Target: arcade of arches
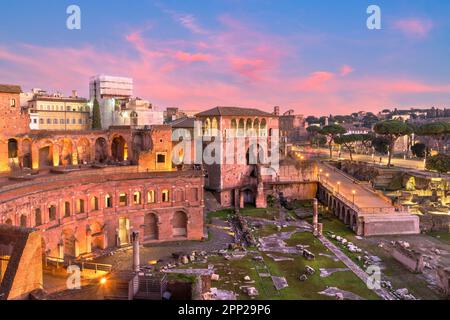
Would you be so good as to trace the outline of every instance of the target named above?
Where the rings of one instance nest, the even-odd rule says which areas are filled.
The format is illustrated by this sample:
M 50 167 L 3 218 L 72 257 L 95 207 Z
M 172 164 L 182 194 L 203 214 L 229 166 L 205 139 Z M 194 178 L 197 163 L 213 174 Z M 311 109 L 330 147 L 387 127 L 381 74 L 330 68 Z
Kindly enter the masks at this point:
M 136 132 L 129 130 L 124 130 L 119 132 L 113 131 L 96 131 L 72 132 L 69 134 L 60 134 L 40 133 L 32 134 L 0 140 L 0 155 L 5 153 L 5 157 L 0 157 L 0 171 L 4 172 L 25 169 L 41 169 L 52 167 L 78 165 L 84 165 L 96 163 L 122 162 L 127 161 L 136 162 L 139 157 L 139 153 L 150 149 L 150 142 L 149 133 L 143 132 Z
M 0 191 L 0 224 L 5 224 L 41 230 L 45 245 L 46 255 L 54 257 L 78 257 L 97 248 L 101 249 L 124 246 L 130 244 L 130 237 L 133 230 L 139 231 L 142 242 L 181 240 L 199 240 L 203 238 L 203 179 L 201 171 L 162 172 L 148 173 L 125 173 L 104 174 L 101 168 L 88 172 L 76 172 L 76 176 L 60 175 L 49 183 L 43 177 L 33 181 L 38 183 L 23 182 L 17 183 L 16 188 L 10 191 Z M 78 184 L 81 179 L 84 183 Z

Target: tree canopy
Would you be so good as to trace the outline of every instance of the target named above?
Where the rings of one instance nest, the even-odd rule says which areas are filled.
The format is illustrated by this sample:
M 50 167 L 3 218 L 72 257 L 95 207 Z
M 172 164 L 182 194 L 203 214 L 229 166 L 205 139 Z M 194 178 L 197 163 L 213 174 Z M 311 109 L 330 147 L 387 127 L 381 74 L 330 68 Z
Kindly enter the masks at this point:
M 342 146 L 347 149 L 350 155 L 350 160 L 353 161 L 353 155 L 354 149 L 357 143 L 362 141 L 363 137 L 362 135 L 358 134 L 350 134 L 348 135 L 341 135 L 334 138 L 334 142 L 337 144 Z
M 321 129 L 320 134 L 321 134 L 328 137 L 328 141 L 330 153 L 330 158 L 332 158 L 332 147 L 335 137 L 345 134 L 347 132 L 345 128 L 341 126 L 336 124 L 332 124 L 324 127 Z
M 100 107 L 98 102 L 96 98 L 94 101 L 93 108 L 92 125 L 92 129 L 102 129 L 101 118 Z
M 406 123 L 402 121 L 398 120 L 387 120 L 377 123 L 374 127 L 374 131 L 378 134 L 386 138 L 389 142 L 389 153 L 388 166 L 390 166 L 394 149 L 395 142 L 397 141 L 399 137 L 412 134 L 413 132 L 412 128 Z
M 428 158 L 427 159 L 426 165 L 426 169 L 436 171 L 440 173 L 446 173 L 450 171 L 450 157 L 449 155 L 441 154 L 437 154 L 439 155 L 432 156 Z

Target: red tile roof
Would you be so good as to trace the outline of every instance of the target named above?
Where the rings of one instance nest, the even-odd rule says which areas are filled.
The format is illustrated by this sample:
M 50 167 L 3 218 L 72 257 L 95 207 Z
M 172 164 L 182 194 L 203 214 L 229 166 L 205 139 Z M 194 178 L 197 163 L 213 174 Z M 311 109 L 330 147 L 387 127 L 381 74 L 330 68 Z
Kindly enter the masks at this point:
M 256 109 L 251 108 L 231 107 L 215 107 L 215 108 L 196 114 L 197 117 L 206 116 L 256 116 L 269 117 L 267 116 L 276 117 L 273 114 Z
M 20 86 L 16 85 L 0 84 L 0 92 L 3 93 L 13 93 L 20 94 L 22 91 Z

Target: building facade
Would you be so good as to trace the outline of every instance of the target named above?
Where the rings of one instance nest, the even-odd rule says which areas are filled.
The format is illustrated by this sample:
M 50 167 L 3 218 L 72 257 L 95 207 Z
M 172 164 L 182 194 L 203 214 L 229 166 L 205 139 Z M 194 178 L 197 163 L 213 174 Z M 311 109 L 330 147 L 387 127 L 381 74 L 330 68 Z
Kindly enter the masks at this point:
M 17 107 L 20 103 L 20 87 L 0 85 L 0 110 L 3 129 L 0 133 L 0 189 L 0 224 L 37 229 L 42 236 L 44 252 L 48 256 L 60 258 L 75 258 L 90 254 L 94 250 L 121 247 L 130 244 L 131 231 L 139 231 L 142 242 L 177 240 L 199 240 L 204 237 L 203 222 L 203 194 L 204 178 L 202 170 L 176 170 L 172 165 L 171 128 L 166 125 L 134 130 L 131 126 L 113 127 L 108 130 L 57 131 L 47 130 L 30 130 L 28 113 Z
M 222 206 L 229 207 L 242 207 L 249 203 L 261 207 L 265 207 L 265 197 L 261 189 L 262 185 L 261 168 L 265 166 L 272 155 L 272 144 L 279 141 L 278 131 L 279 127 L 278 117 L 273 114 L 254 109 L 231 107 L 217 107 L 197 114 L 196 119 L 202 122 L 203 150 L 203 156 L 210 154 L 215 160 L 210 164 L 203 159 L 203 165 L 207 173 L 205 187 L 213 192 Z M 213 151 L 214 142 L 217 148 Z
M 33 98 L 28 102 L 28 110 L 31 118 L 30 127 L 34 130 L 62 130 L 66 131 L 79 130 L 87 130 L 91 128 L 90 117 L 91 109 L 86 99 L 78 97 L 77 96 L 75 91 L 71 97 L 65 97 L 59 94 L 51 95 L 44 93 L 35 94 Z

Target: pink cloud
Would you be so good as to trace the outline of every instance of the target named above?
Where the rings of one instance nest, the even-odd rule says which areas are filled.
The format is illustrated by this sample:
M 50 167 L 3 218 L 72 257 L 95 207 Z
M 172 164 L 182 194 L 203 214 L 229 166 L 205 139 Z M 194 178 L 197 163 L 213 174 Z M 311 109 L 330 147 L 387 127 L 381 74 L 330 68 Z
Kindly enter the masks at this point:
M 354 71 L 354 70 L 351 66 L 347 65 L 343 65 L 340 69 L 340 75 L 342 76 L 346 76 Z
M 177 51 L 175 54 L 175 58 L 180 61 L 191 63 L 192 62 L 209 62 L 213 60 L 214 59 L 212 55 L 208 54 L 198 53 L 192 53 L 181 51 Z
M 357 110 L 377 111 L 383 106 L 401 106 L 404 97 L 420 97 L 434 95 L 428 102 L 434 104 L 440 101 L 438 95 L 450 95 L 450 83 L 430 83 L 413 78 L 392 75 L 384 77 L 364 77 L 359 72 L 351 77 L 345 77 L 354 71 L 347 63 L 336 70 L 312 70 L 292 68 L 284 63 L 293 57 L 297 62 L 301 59 L 286 39 L 257 29 L 226 16 L 220 18 L 221 28 L 196 35 L 191 39 L 164 39 L 152 38 L 149 29 L 133 30 L 124 37 L 120 49 L 106 50 L 91 46 L 86 46 L 75 49 L 68 47 L 49 47 L 26 45 L 11 45 L 0 47 L 0 79 L 6 82 L 21 84 L 25 89 L 39 87 L 53 91 L 59 90 L 68 93 L 73 89 L 78 89 L 81 94 L 88 95 L 87 84 L 90 76 L 100 73 L 134 77 L 135 95 L 151 100 L 155 105 L 163 107 L 174 106 L 191 109 L 204 109 L 217 105 L 239 105 L 269 110 L 275 105 L 280 105 L 284 108 L 295 109 L 298 113 L 320 115 L 332 113 L 347 113 Z
M 295 90 L 311 92 L 313 91 L 317 92 L 318 91 L 322 92 L 330 88 L 327 87 L 334 78 L 335 78 L 335 74 L 331 72 L 323 71 L 316 71 L 307 76 L 307 77 L 296 80 L 294 80 L 294 86 Z
M 395 21 L 394 28 L 404 34 L 405 36 L 413 38 L 424 38 L 428 36 L 433 27 L 433 22 L 429 20 L 416 18 L 407 18 Z

